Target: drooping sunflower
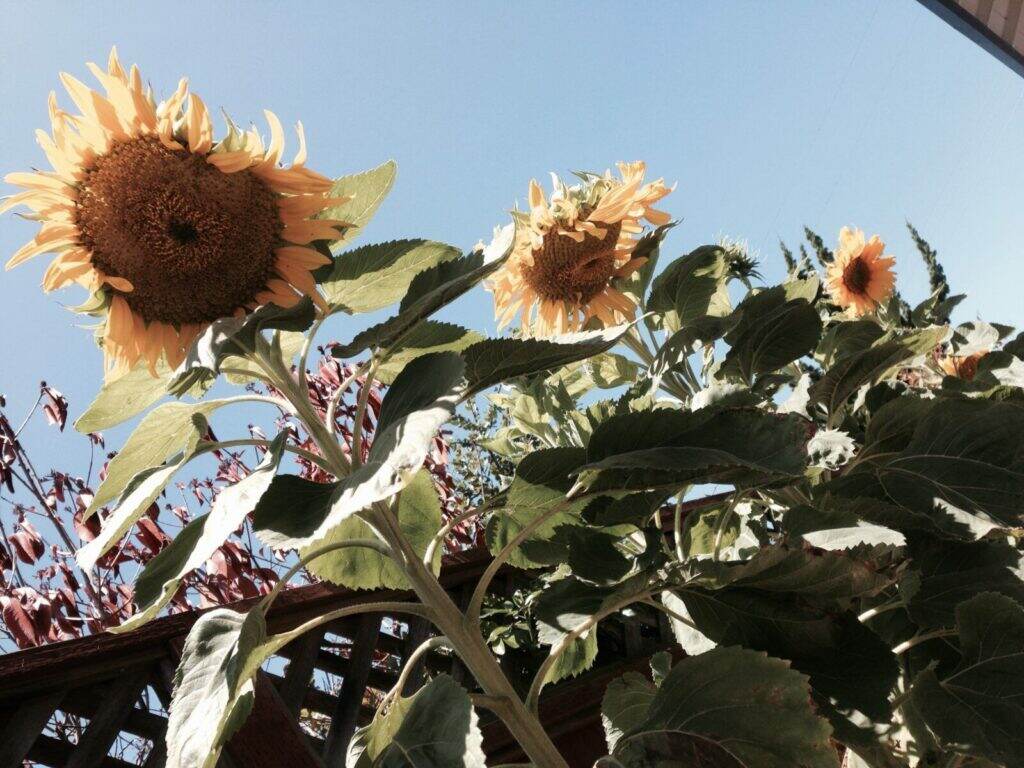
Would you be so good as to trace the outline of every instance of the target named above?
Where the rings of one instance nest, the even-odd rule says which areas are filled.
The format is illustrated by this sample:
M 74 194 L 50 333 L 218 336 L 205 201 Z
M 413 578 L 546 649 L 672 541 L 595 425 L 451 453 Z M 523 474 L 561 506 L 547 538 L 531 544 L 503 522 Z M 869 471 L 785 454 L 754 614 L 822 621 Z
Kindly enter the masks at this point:
M 977 374 L 979 362 L 986 356 L 987 351 L 980 351 L 968 354 L 948 354 L 938 357 L 937 362 L 940 369 L 947 375 L 967 381 L 973 380 Z
M 642 219 L 655 225 L 668 224 L 670 216 L 651 207 L 672 191 L 661 179 L 644 184 L 645 163 L 618 163 L 619 179 L 608 170 L 604 175 L 581 174 L 581 183 L 570 187 L 553 174 L 553 192 L 549 202 L 537 181 L 531 181 L 529 189 L 529 212 L 520 214 L 521 222 L 510 258 L 485 285 L 494 295 L 496 317 L 501 328 L 520 313 L 524 335 L 542 337 L 580 329 L 594 317 L 604 326 L 618 324 L 634 317 L 636 307 L 631 299 L 614 285 L 616 280 L 631 275 L 646 259 L 633 256 L 638 234 L 643 233 Z
M 895 262 L 894 256 L 883 255 L 885 245 L 876 234 L 866 241 L 862 230 L 842 227 L 839 237 L 839 246 L 832 262 L 827 269 L 826 282 L 833 302 L 856 318 L 872 313 L 892 295 L 895 283 L 895 275 L 892 269 Z
M 106 94 L 93 90 L 67 73 L 60 78 L 81 114 L 72 115 L 58 106 L 55 92 L 48 97 L 52 136 L 40 130 L 36 136 L 54 170 L 8 174 L 5 181 L 26 189 L 0 202 L 0 213 L 19 204 L 32 210 L 28 216 L 42 223 L 38 233 L 7 262 L 8 270 L 44 252 L 59 253 L 44 274 L 43 289 L 48 292 L 76 282 L 95 294 L 87 310 L 104 318 L 98 332 L 108 379 L 124 373 L 142 359 L 153 372 L 162 356 L 172 368 L 179 365 L 193 339 L 215 319 L 243 314 L 264 302 L 289 307 L 306 294 L 321 302 L 311 271 L 330 260 L 310 246 L 315 240 L 336 238 L 343 222 L 312 217 L 346 199 L 330 197 L 331 180 L 305 167 L 307 149 L 301 124 L 296 125 L 300 147 L 290 167 L 280 165 L 285 136 L 279 119 L 267 111 L 271 139 L 266 147 L 257 130 L 241 131 L 229 119 L 227 135 L 217 142 L 207 107 L 182 78 L 173 96 L 158 104 L 134 65 L 126 72 L 112 49 L 106 71 L 88 63 Z

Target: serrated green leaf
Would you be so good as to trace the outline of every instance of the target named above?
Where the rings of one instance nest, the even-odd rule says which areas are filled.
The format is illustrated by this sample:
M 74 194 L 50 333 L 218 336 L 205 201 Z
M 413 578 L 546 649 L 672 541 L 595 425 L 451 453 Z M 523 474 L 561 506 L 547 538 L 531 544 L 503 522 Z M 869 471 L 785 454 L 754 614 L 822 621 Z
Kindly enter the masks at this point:
M 915 680 L 911 692 L 914 703 L 932 731 L 955 751 L 991 760 L 997 764 L 1007 766 L 1024 764 L 1024 612 L 1020 604 L 1002 595 L 985 592 L 957 606 L 956 614 L 962 657 L 960 664 L 952 673 L 942 677 L 931 667 L 920 673 Z
M 347 344 L 335 346 L 332 350 L 334 357 L 349 358 L 371 347 L 388 347 L 401 338 L 417 324 L 466 292 L 501 266 L 507 256 L 507 251 L 504 256 L 491 262 L 485 262 L 483 255 L 478 253 L 456 260 L 442 263 L 417 275 L 413 280 L 405 297 L 401 302 L 398 314 L 359 333 Z
M 432 441 L 441 425 L 448 419 L 463 393 L 463 361 L 456 352 L 431 353 L 416 359 L 401 372 L 385 395 L 378 418 L 377 429 L 366 463 L 338 482 L 320 485 L 286 475 L 278 476 L 255 509 L 254 526 L 259 537 L 266 545 L 276 549 L 304 548 L 323 540 L 332 530 L 354 514 L 379 501 L 389 499 L 408 485 L 422 465 Z
M 882 337 L 872 346 L 860 352 L 851 353 L 836 361 L 820 380 L 813 385 L 810 391 L 812 404 L 822 404 L 830 414 L 834 413 L 862 386 L 876 383 L 897 365 L 914 356 L 930 351 L 943 341 L 949 333 L 946 327 L 924 329 L 898 338 Z
M 609 683 L 602 701 L 601 714 L 609 752 L 613 752 L 620 738 L 640 725 L 645 721 L 650 706 L 654 700 L 658 690 L 653 683 L 641 674 L 634 672 L 629 672 Z
M 174 690 L 167 727 L 167 768 L 213 768 L 226 741 L 248 716 L 253 704 L 253 678 L 262 662 L 270 655 L 265 647 L 266 629 L 262 613 L 258 610 L 243 614 L 224 608 L 218 608 L 200 616 L 187 637 L 174 681 Z
M 117 632 L 131 631 L 152 619 L 167 605 L 177 592 L 182 578 L 208 560 L 214 553 L 244 521 L 270 486 L 281 459 L 288 433 L 280 433 L 258 465 L 245 478 L 218 492 L 209 512 L 194 519 L 177 535 L 173 541 L 145 565 L 135 584 L 136 613 L 112 631 Z
M 729 262 L 724 249 L 716 245 L 706 245 L 673 261 L 654 279 L 647 302 L 647 310 L 669 316 L 666 324 L 673 330 L 685 327 L 691 322 L 705 315 L 728 315 L 728 298 L 724 291 Z
M 352 197 L 349 201 L 325 210 L 318 217 L 343 221 L 349 224 L 340 237 L 331 244 L 331 248 L 336 251 L 352 242 L 359 234 L 375 213 L 392 188 L 397 172 L 397 165 L 394 160 L 389 160 L 375 168 L 360 173 L 342 177 L 335 180 L 328 196 L 335 197 Z
M 353 589 L 408 588 L 409 584 L 400 566 L 378 551 L 363 547 L 346 547 L 320 556 L 309 563 L 308 569 L 315 575 L 330 582 Z M 418 556 L 423 556 L 429 543 L 442 525 L 440 502 L 430 474 L 421 469 L 403 490 L 399 499 L 397 514 L 400 528 Z M 331 531 L 316 547 L 349 540 L 374 537 L 374 531 L 358 517 L 349 517 Z M 439 573 L 442 553 L 439 547 L 435 553 L 433 568 L 435 574 Z M 305 550 L 299 554 L 303 557 L 309 550 Z
M 171 372 L 162 362 L 157 365 L 157 376 L 153 376 L 146 365 L 138 365 L 126 374 L 109 382 L 105 383 L 89 407 L 75 423 L 76 430 L 83 433 L 90 433 L 108 429 L 117 425 L 140 413 L 166 395 Z
M 376 378 L 383 383 L 391 384 L 400 371 L 412 360 L 428 353 L 449 351 L 460 352 L 469 346 L 483 340 L 482 335 L 454 324 L 425 320 L 404 335 L 400 344 L 389 349 L 387 356 L 377 369 Z
M 829 745 L 830 726 L 811 711 L 806 677 L 788 668 L 786 662 L 740 648 L 722 648 L 678 661 L 656 694 L 644 720 L 619 738 L 613 755 L 626 768 L 681 764 L 697 764 L 709 741 L 743 765 L 761 768 L 838 768 L 837 752 Z
M 581 523 L 580 512 L 583 505 L 579 503 L 566 503 L 565 496 L 572 484 L 570 474 L 585 458 L 585 450 L 578 448 L 550 448 L 529 453 L 519 464 L 509 490 L 505 507 L 493 515 L 487 524 L 486 533 L 487 544 L 492 552 L 498 552 L 534 520 L 554 507 L 561 505 L 565 507 L 540 525 L 527 541 L 544 541 L 550 538 L 558 526 Z M 544 564 L 531 559 L 518 548 L 508 562 L 519 567 L 536 567 Z
M 106 477 L 98 489 L 83 517 L 87 519 L 99 509 L 122 494 L 134 477 L 142 471 L 161 466 L 169 457 L 185 450 L 188 445 L 194 446 L 206 431 L 206 418 L 229 400 L 211 400 L 197 403 L 171 402 L 164 404 L 147 414 L 129 437 L 120 451 L 108 464 Z
M 557 368 L 604 352 L 618 342 L 629 329 L 629 325 L 609 327 L 602 330 L 558 335 L 548 340 L 507 338 L 489 339 L 474 344 L 463 350 L 462 356 L 466 363 L 466 377 L 470 391 L 476 392 L 512 378 Z
M 349 746 L 345 768 L 486 768 L 482 734 L 479 729 L 477 716 L 466 691 L 448 675 L 441 674 L 435 677 L 410 698 L 399 697 L 383 715 L 378 715 L 370 725 L 357 730 Z
M 329 274 L 322 272 L 318 274 L 321 290 L 332 308 L 352 312 L 368 312 L 390 305 L 403 297 L 412 281 L 419 273 L 440 263 L 458 258 L 461 250 L 442 243 L 420 239 L 409 239 L 368 245 L 344 252 L 336 257 Z
M 695 412 L 659 410 L 620 414 L 607 419 L 596 428 L 587 448 L 587 464 L 578 470 L 580 486 L 592 490 L 638 490 L 697 482 L 730 482 L 731 478 L 751 480 L 750 470 L 769 476 L 794 476 L 802 473 L 806 465 L 806 422 L 798 416 L 771 414 L 753 409 L 726 409 L 706 408 Z
M 719 370 L 720 374 L 735 375 L 747 382 L 752 382 L 755 376 L 775 371 L 808 354 L 818 345 L 822 327 L 821 321 L 813 305 L 799 299 L 786 302 L 769 312 L 765 312 L 749 322 L 741 307 L 738 311 L 741 315 L 740 323 L 731 331 L 731 346 Z

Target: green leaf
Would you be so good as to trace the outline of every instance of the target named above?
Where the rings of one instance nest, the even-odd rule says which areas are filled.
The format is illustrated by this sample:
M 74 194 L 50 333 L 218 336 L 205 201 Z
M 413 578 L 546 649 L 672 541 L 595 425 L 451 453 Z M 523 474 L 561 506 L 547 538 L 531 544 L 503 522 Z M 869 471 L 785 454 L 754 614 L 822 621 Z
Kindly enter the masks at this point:
M 784 303 L 770 311 L 760 312 L 755 316 L 741 307 L 737 310 L 740 314 L 740 322 L 729 334 L 731 346 L 719 370 L 719 374 L 734 375 L 749 383 L 758 375 L 775 371 L 811 352 L 817 346 L 823 325 L 813 305 L 802 299 L 796 299 Z
M 192 450 L 199 437 L 195 434 L 195 440 L 186 446 L 186 452 L 179 454 L 168 463 L 159 467 L 149 468 L 136 475 L 130 482 L 117 507 L 103 520 L 100 533 L 76 552 L 76 559 L 80 567 L 87 572 L 91 571 L 101 556 L 118 542 L 157 499 L 171 479 L 190 460 Z
M 266 629 L 262 613 L 258 610 L 243 614 L 222 607 L 201 615 L 188 635 L 174 681 L 174 690 L 167 727 L 167 768 L 213 768 L 217 763 L 221 748 L 250 713 L 253 702 L 253 677 L 269 653 L 261 652 L 266 636 Z
M 310 562 L 308 569 L 318 577 L 351 589 L 408 588 L 409 584 L 400 566 L 378 551 L 363 547 L 346 547 L 323 555 Z M 398 504 L 398 524 L 418 556 L 422 558 L 428 545 L 442 524 L 440 502 L 430 473 L 421 469 L 402 492 Z M 374 531 L 359 518 L 354 516 L 347 519 L 330 531 L 318 547 L 332 543 L 364 538 L 374 539 Z M 435 552 L 433 568 L 436 575 L 440 570 L 442 552 L 440 546 Z M 309 550 L 305 550 L 299 554 L 305 556 Z
M 377 379 L 386 384 L 391 384 L 400 371 L 412 360 L 428 353 L 449 351 L 460 352 L 469 346 L 483 340 L 482 335 L 453 324 L 427 320 L 422 322 L 404 335 L 401 343 L 389 349 L 387 356 L 377 369 Z
M 1024 583 L 1019 574 L 1019 553 L 1005 543 L 991 541 L 961 542 L 915 537 L 910 540 L 909 555 L 917 570 L 908 574 L 901 586 L 902 591 L 909 593 L 908 611 L 911 619 L 925 629 L 955 626 L 957 606 L 983 592 L 997 592 L 1024 604 Z
M 1024 520 L 1020 499 L 1024 496 L 1024 409 L 1014 404 L 980 400 L 942 399 L 922 414 L 914 427 L 912 438 L 899 453 L 878 456 L 857 466 L 857 471 L 833 483 L 830 489 L 846 497 L 867 496 L 903 508 L 912 513 L 930 518 L 938 529 L 967 538 L 977 538 L 1000 526 L 1015 527 Z
M 89 407 L 75 423 L 76 430 L 83 433 L 90 433 L 108 429 L 127 420 L 143 411 L 167 394 L 168 380 L 171 373 L 161 361 L 157 366 L 157 376 L 153 376 L 146 365 L 138 365 L 126 374 L 109 382 L 105 383 Z
M 288 433 L 281 433 L 273 442 L 258 466 L 238 482 L 220 491 L 214 500 L 209 513 L 199 516 L 188 524 L 171 543 L 146 564 L 136 581 L 134 598 L 138 611 L 119 626 L 111 629 L 115 632 L 130 631 L 147 622 L 158 614 L 176 594 L 182 578 L 195 569 L 203 565 L 243 522 L 270 486 L 279 465 Z
M 389 160 L 374 169 L 336 179 L 328 196 L 333 197 L 352 197 L 349 201 L 323 211 L 318 217 L 343 221 L 350 225 L 339 238 L 331 244 L 332 250 L 336 250 L 351 243 L 362 231 L 392 188 L 397 171 L 397 165 L 394 160 Z
M 485 262 L 483 254 L 476 253 L 454 261 L 444 262 L 419 274 L 413 280 L 405 297 L 401 302 L 398 314 L 361 332 L 348 344 L 334 346 L 332 355 L 341 358 L 350 358 L 372 347 L 388 348 L 421 321 L 465 293 L 502 265 L 510 250 L 501 257 L 491 262 Z
M 587 449 L 587 464 L 578 470 L 580 486 L 592 490 L 636 490 L 697 482 L 755 481 L 749 470 L 769 476 L 794 476 L 802 474 L 807 460 L 805 447 L 807 438 L 806 421 L 798 416 L 770 414 L 754 409 L 741 408 L 720 410 L 710 407 L 693 412 L 662 409 L 616 415 L 602 422 L 593 433 Z
M 835 701 L 842 710 L 859 710 L 875 719 L 887 721 L 891 715 L 889 697 L 898 675 L 897 661 L 886 644 L 851 613 L 839 611 L 831 604 L 821 605 L 784 593 L 730 587 L 713 591 L 690 588 L 679 592 L 697 629 L 720 646 L 741 645 L 792 661 L 793 667 L 809 676 L 812 687 L 822 695 Z
M 629 329 L 627 325 L 607 328 L 601 330 L 559 335 L 549 340 L 502 338 L 484 340 L 468 347 L 461 353 L 466 365 L 466 378 L 471 392 L 476 392 L 512 378 L 557 368 L 604 352 L 616 344 Z
M 558 525 L 580 524 L 581 503 L 566 503 L 565 496 L 572 484 L 570 474 L 584 460 L 585 450 L 578 448 L 553 448 L 535 451 L 526 455 L 516 468 L 516 473 L 509 490 L 505 507 L 493 515 L 487 524 L 486 539 L 491 551 L 497 553 L 535 519 L 559 504 L 565 506 L 539 526 L 527 540 L 543 542 L 552 537 Z M 544 564 L 531 559 L 519 548 L 508 561 L 518 567 L 537 567 Z
M 467 692 L 448 675 L 441 674 L 435 677 L 411 697 L 396 699 L 384 714 L 376 716 L 370 725 L 357 730 L 350 744 L 346 764 L 346 768 L 486 768 L 478 719 Z
M 716 245 L 707 245 L 677 259 L 667 266 L 653 281 L 647 304 L 648 310 L 668 316 L 667 323 L 674 331 L 705 315 L 727 315 L 729 310 L 725 285 L 728 268 L 728 260 L 724 249 Z
M 367 245 L 344 253 L 336 257 L 330 273 L 318 275 L 322 291 L 332 307 L 349 312 L 369 312 L 389 305 L 401 299 L 417 274 L 442 262 L 458 258 L 461 250 L 442 243 L 420 239 L 410 239 Z
M 254 524 L 257 534 L 266 545 L 276 549 L 300 549 L 321 541 L 337 526 L 354 514 L 379 501 L 389 499 L 408 485 L 425 460 L 430 444 L 440 427 L 449 417 L 463 392 L 463 362 L 457 353 L 443 352 L 419 357 L 406 366 L 388 390 L 382 403 L 375 436 L 365 463 L 346 477 L 334 483 L 320 485 L 286 475 L 277 477 L 256 508 Z
M 905 536 L 893 529 L 864 521 L 858 514 L 861 507 L 857 504 L 845 504 L 839 501 L 827 508 L 802 505 L 788 509 L 784 516 L 784 530 L 791 537 L 798 537 L 812 546 L 827 550 L 847 550 L 864 545 L 889 545 L 900 546 L 905 543 Z
M 652 280 L 659 261 L 661 245 L 668 232 L 679 223 L 672 221 L 644 234 L 637 243 L 630 257 L 647 259 L 639 268 L 623 282 L 622 289 L 636 298 L 639 304 L 644 304 L 642 300 Z
M 876 383 L 895 367 L 910 358 L 931 351 L 946 338 L 949 330 L 943 326 L 914 332 L 901 337 L 892 338 L 890 334 L 881 338 L 872 346 L 862 351 L 849 354 L 834 363 L 821 379 L 811 387 L 811 403 L 823 405 L 830 414 L 834 413 L 862 386 Z
M 288 309 L 272 304 L 265 304 L 244 317 L 229 317 L 215 321 L 197 337 L 183 362 L 175 372 L 168 389 L 169 393 L 180 396 L 195 386 L 212 381 L 220 371 L 220 367 L 227 358 L 237 356 L 244 357 L 256 349 L 258 337 L 266 330 L 275 330 L 299 332 L 307 330 L 312 324 L 316 315 L 316 310 L 311 298 L 307 296 Z
M 601 713 L 609 752 L 614 752 L 617 744 L 621 737 L 641 725 L 646 719 L 648 711 L 656 696 L 658 690 L 653 683 L 641 674 L 634 672 L 629 672 L 609 683 L 602 701 Z
M 958 606 L 956 612 L 962 657 L 960 665 L 941 680 L 935 669 L 929 668 L 917 675 L 911 690 L 913 702 L 931 730 L 954 750 L 1007 766 L 1024 764 L 1024 611 L 1020 604 L 1002 595 L 985 592 Z
M 627 768 L 688 764 L 687 755 L 695 766 L 709 742 L 727 753 L 742 765 L 763 768 L 838 768 L 837 754 L 829 744 L 830 726 L 811 711 L 806 677 L 788 668 L 786 663 L 749 650 L 737 648 L 719 648 L 678 662 L 655 695 L 644 720 L 619 738 L 613 755 Z
M 121 450 L 108 464 L 106 477 L 98 489 L 93 500 L 83 515 L 86 520 L 100 508 L 121 495 L 135 476 L 145 470 L 162 465 L 168 458 L 196 444 L 206 432 L 206 418 L 229 400 L 211 400 L 197 403 L 168 402 L 155 409 L 145 416 L 127 440 Z

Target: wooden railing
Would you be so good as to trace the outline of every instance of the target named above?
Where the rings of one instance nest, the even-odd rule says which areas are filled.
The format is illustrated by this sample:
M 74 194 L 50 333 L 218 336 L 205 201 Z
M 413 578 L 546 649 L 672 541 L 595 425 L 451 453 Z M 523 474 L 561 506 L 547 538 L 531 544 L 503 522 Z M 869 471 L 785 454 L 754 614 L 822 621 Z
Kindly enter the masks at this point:
M 164 740 L 173 675 L 185 637 L 199 613 L 184 613 L 157 619 L 133 633 L 97 635 L 0 656 L 0 768 L 21 768 L 25 761 L 54 768 L 125 768 L 136 765 L 159 768 L 165 764 Z M 363 614 L 326 626 L 296 640 L 266 665 L 257 680 L 253 713 L 225 749 L 219 765 L 228 768 L 337 768 L 344 766 L 346 748 L 355 728 L 369 720 L 381 695 L 395 685 L 402 660 L 431 633 L 426 625 L 377 614 Z M 640 613 L 638 619 L 602 623 L 597 668 L 579 678 L 550 688 L 541 700 L 541 715 L 547 729 L 573 766 L 590 766 L 604 748 L 598 709 L 607 682 L 627 669 L 644 668 L 651 653 L 669 644 L 670 632 L 661 615 Z M 409 593 L 391 590 L 360 592 L 319 584 L 285 590 L 267 615 L 269 632 L 282 632 L 326 611 L 358 603 L 412 599 Z M 487 551 L 471 551 L 447 557 L 440 580 L 456 601 L 465 601 L 491 557 Z M 524 760 L 519 748 L 500 722 L 481 714 L 485 748 L 493 765 Z M 457 660 L 435 656 L 423 662 L 434 671 L 448 671 L 471 689 L 473 682 Z M 506 570 L 495 580 L 494 591 L 511 589 L 515 572 Z M 420 684 L 424 673 L 422 666 L 410 676 L 407 692 Z M 253 601 L 244 601 L 232 607 L 245 608 Z

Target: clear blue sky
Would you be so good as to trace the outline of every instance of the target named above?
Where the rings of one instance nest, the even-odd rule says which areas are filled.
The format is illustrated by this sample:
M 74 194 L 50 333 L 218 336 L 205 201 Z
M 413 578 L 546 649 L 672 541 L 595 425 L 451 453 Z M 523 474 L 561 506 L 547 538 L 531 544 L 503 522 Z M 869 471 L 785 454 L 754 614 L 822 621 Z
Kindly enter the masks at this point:
M 911 299 L 924 298 L 923 274 L 903 223 L 908 218 L 938 247 L 955 289 L 971 294 L 961 313 L 1024 326 L 1021 214 L 1024 209 L 1024 82 L 913 0 L 730 2 L 671 2 L 269 3 L 31 2 L 0 0 L 4 28 L 0 55 L 0 172 L 44 165 L 32 131 L 46 125 L 46 96 L 64 69 L 88 81 L 85 60 L 104 61 L 112 43 L 165 96 L 184 73 L 211 107 L 223 107 L 239 122 L 262 121 L 262 108 L 275 109 L 286 125 L 303 120 L 310 140 L 310 165 L 332 176 L 357 171 L 394 156 L 400 167 L 396 189 L 364 236 L 364 241 L 423 235 L 469 248 L 525 196 L 527 181 L 550 170 L 603 169 L 618 160 L 646 159 L 652 172 L 680 185 L 664 207 L 685 221 L 672 234 L 665 256 L 675 256 L 725 234 L 746 239 L 763 255 L 767 277 L 780 277 L 777 240 L 797 241 L 805 222 L 831 240 L 847 222 L 883 236 L 898 259 L 900 280 Z M 66 391 L 78 416 L 100 385 L 100 355 L 61 304 L 78 304 L 76 289 L 45 297 L 38 289 L 46 257 L 0 277 L 0 392 L 7 393 L 12 414 L 32 401 L 40 377 Z M 493 332 L 489 296 L 479 290 L 448 313 L 465 324 Z M 0 220 L 0 254 L 4 259 L 33 234 L 34 225 L 9 215 Z M 58 450 L 55 434 L 39 431 L 29 437 L 43 449 Z M 348 338 L 358 321 L 342 321 L 334 336 Z

